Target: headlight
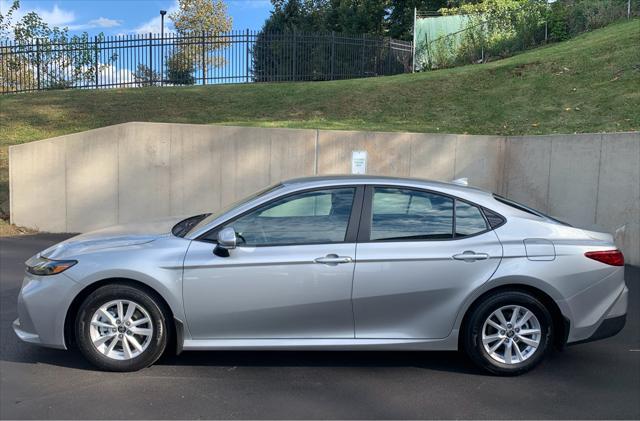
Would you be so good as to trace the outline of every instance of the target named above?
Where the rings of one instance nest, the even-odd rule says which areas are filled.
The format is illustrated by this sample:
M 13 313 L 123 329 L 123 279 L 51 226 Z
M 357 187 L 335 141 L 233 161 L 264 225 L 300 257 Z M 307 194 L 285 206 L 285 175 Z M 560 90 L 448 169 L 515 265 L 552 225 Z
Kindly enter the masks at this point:
M 30 273 L 40 276 L 52 275 L 60 273 L 66 270 L 76 264 L 77 260 L 53 260 L 38 256 L 34 256 L 26 262 L 27 270 Z

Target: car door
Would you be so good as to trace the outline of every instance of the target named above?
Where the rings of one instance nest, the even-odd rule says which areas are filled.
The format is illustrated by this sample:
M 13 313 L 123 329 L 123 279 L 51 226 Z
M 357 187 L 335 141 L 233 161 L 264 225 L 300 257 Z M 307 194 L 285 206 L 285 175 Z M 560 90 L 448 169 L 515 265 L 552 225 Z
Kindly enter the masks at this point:
M 351 296 L 355 255 L 355 243 L 364 187 L 343 186 L 299 192 L 275 199 L 221 225 L 199 240 L 193 240 L 186 255 L 184 265 L 183 295 L 189 330 L 194 339 L 289 338 L 354 338 L 354 332 Z M 218 230 L 232 226 L 237 234 L 238 247 L 229 251 L 228 257 L 219 257 L 213 253 Z
M 496 269 L 502 256 L 502 247 L 495 233 L 490 230 L 480 208 L 464 201 L 440 193 L 389 186 L 368 186 L 366 192 L 358 241 L 353 296 L 356 338 L 418 338 L 433 339 L 447 337 L 450 333 L 462 302 L 469 293 L 489 279 Z

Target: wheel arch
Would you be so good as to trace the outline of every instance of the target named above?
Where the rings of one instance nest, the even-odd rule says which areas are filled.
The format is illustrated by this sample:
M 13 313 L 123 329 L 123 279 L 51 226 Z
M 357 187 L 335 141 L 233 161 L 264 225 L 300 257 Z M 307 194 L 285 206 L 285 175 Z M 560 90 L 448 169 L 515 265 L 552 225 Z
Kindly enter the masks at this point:
M 116 278 L 107 278 L 96 281 L 84 287 L 73 299 L 66 312 L 64 324 L 64 340 L 67 348 L 76 348 L 75 325 L 78 311 L 83 301 L 93 292 L 103 286 L 117 284 L 125 285 L 137 288 L 147 293 L 155 299 L 156 299 L 167 319 L 167 328 L 169 333 L 167 349 L 173 349 L 180 350 L 182 345 L 177 336 L 182 333 L 182 322 L 176 318 L 174 312 L 166 299 L 157 290 L 145 283 L 134 279 L 128 278 L 114 277 Z
M 570 322 L 551 295 L 543 290 L 530 284 L 518 283 L 506 283 L 495 286 L 483 292 L 478 296 L 474 298 L 470 305 L 467 306 L 459 326 L 458 344 L 458 348 L 462 350 L 464 341 L 463 337 L 465 329 L 471 314 L 480 303 L 489 296 L 496 293 L 506 291 L 518 291 L 530 294 L 541 302 L 550 311 L 552 318 L 554 331 L 558 333 L 554 336 L 554 345 L 561 350 L 566 344 L 570 328 Z

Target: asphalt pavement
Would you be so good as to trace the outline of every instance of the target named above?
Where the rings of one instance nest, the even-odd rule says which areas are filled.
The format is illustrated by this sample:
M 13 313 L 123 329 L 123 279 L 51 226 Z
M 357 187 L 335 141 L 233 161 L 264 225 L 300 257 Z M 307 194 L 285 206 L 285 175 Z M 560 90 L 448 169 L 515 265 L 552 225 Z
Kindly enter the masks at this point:
M 134 373 L 107 373 L 94 370 L 78 352 L 46 349 L 19 342 L 10 327 L 16 316 L 16 302 L 26 258 L 67 237 L 43 234 L 0 239 L 0 419 L 46 418 L 71 419 L 134 418 L 315 419 L 422 419 L 426 418 L 555 419 L 569 418 L 592 419 L 613 418 L 640 419 L 640 268 L 626 267 L 626 278 L 630 291 L 630 309 L 626 327 L 618 336 L 601 341 L 573 346 L 555 354 L 533 371 L 517 378 L 492 377 L 479 371 L 461 354 L 454 352 L 187 352 L 177 357 L 166 357 L 150 368 Z

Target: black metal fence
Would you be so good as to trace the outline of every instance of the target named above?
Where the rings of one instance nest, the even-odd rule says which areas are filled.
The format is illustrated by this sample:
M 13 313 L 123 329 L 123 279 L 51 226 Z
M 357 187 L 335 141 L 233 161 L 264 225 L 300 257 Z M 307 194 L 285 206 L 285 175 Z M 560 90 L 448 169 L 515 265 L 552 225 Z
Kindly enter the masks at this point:
M 165 34 L 128 35 L 61 40 L 38 39 L 31 42 L 0 42 L 0 93 L 9 93 L 54 89 L 165 86 L 284 81 L 332 80 L 397 74 L 412 71 L 412 43 L 385 38 L 362 35 L 349 35 L 334 33 L 272 33 L 246 30 L 220 34 L 191 34 L 187 35 Z

